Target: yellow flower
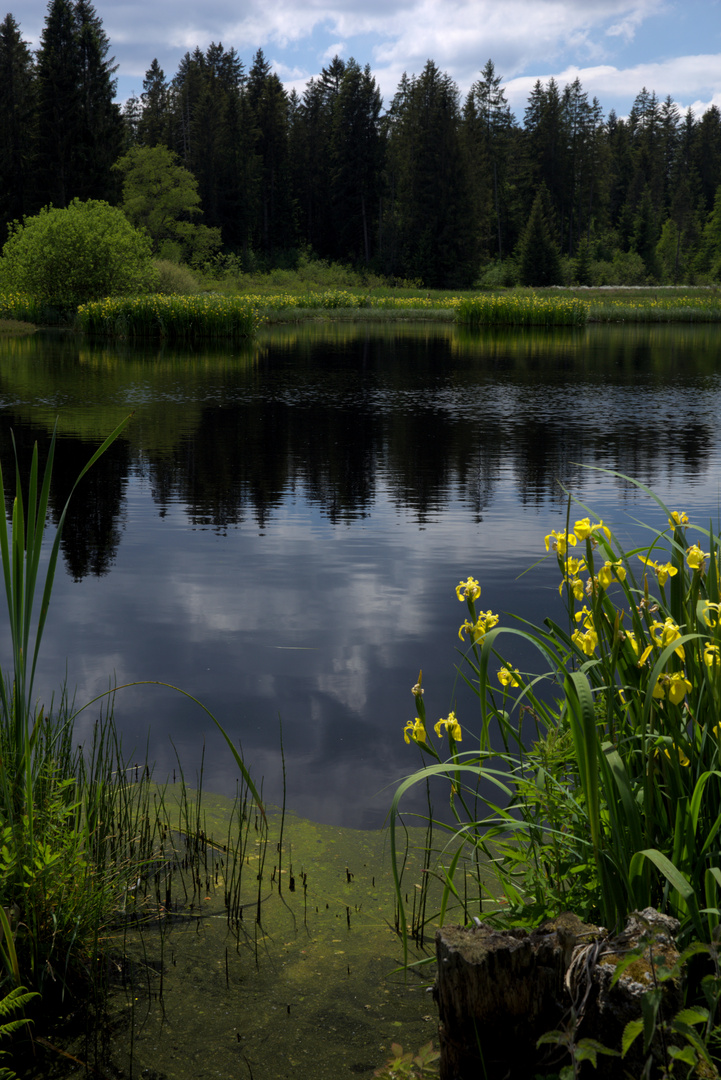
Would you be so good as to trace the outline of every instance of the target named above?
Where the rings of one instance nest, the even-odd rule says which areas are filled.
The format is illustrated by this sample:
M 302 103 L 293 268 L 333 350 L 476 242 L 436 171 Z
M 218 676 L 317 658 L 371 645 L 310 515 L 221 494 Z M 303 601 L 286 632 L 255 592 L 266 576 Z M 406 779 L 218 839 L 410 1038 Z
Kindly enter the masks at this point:
M 586 564 L 584 559 L 579 559 L 572 557 L 570 557 L 566 560 L 564 569 L 566 574 L 570 577 L 576 576 L 586 570 Z
M 683 512 L 672 511 L 668 520 L 671 528 L 675 528 L 687 524 L 689 520 L 687 514 Z
M 418 717 L 413 721 L 408 721 L 405 726 L 404 733 L 405 742 L 410 745 L 411 739 L 418 744 L 424 744 L 427 740 L 425 728 L 423 723 Z
M 505 687 L 511 686 L 514 687 L 521 687 L 520 676 L 518 669 L 504 667 L 499 670 L 497 674 L 500 683 Z
M 662 564 L 640 555 L 637 557 L 645 564 L 655 570 L 658 578 L 659 584 L 664 587 L 669 577 L 677 575 L 678 570 L 670 562 Z
M 708 642 L 704 646 L 704 654 L 703 658 L 706 665 L 711 668 L 717 665 L 721 662 L 721 651 L 718 645 L 714 645 Z
M 588 657 L 593 656 L 598 643 L 598 636 L 594 629 L 590 629 L 584 633 L 579 630 L 574 631 L 572 635 L 572 640 Z
M 598 576 L 599 583 L 603 589 L 607 589 L 612 582 L 615 576 L 619 581 L 625 580 L 626 575 L 626 571 L 623 565 L 620 561 L 613 563 L 608 560 L 599 571 Z
M 664 648 L 682 636 L 680 629 L 669 616 L 663 623 L 659 622 L 654 622 L 651 627 L 650 631 L 652 639 L 657 646 Z M 685 656 L 683 646 L 679 646 L 675 651 L 678 656 L 683 660 Z
M 689 568 L 703 572 L 705 568 L 705 560 L 709 555 L 702 552 L 698 545 L 693 545 L 687 549 L 686 558 Z
M 575 577 L 570 579 L 564 578 L 559 585 L 559 595 L 562 595 L 563 587 L 567 584 L 573 595 L 576 600 L 579 601 L 583 599 L 584 591 L 584 583 L 580 577 Z
M 456 588 L 457 597 L 461 601 L 464 599 L 476 600 L 481 594 L 481 588 L 478 581 L 472 577 L 468 577 L 466 581 L 461 581 Z
M 668 698 L 673 704 L 678 705 L 682 703 L 687 694 L 692 691 L 692 685 L 686 677 L 684 672 L 674 672 L 670 674 L 662 674 L 659 678 L 652 692 L 652 696 L 657 699 Z
M 551 551 L 551 547 L 561 556 L 565 555 L 568 545 L 575 546 L 577 542 L 576 536 L 572 533 L 558 533 L 553 529 L 545 538 L 545 546 L 547 551 Z
M 683 767 L 688 767 L 690 764 L 690 760 L 683 750 L 675 744 L 673 744 L 673 748 L 677 755 L 679 760 L 679 764 Z M 672 760 L 671 754 L 668 748 L 664 748 L 663 752 L 668 759 Z
M 488 631 L 499 622 L 499 617 L 490 611 L 485 612 L 481 612 L 475 624 L 473 624 L 467 619 L 459 629 L 459 638 L 463 641 L 463 636 L 465 631 L 469 631 L 474 644 L 480 643 Z
M 577 622 L 583 621 L 584 627 L 588 630 L 594 629 L 593 618 L 592 612 L 585 606 L 580 611 L 576 613 L 574 617 Z
M 461 741 L 462 737 L 462 731 L 460 725 L 455 716 L 455 712 L 451 711 L 446 719 L 441 719 L 435 724 L 434 728 L 436 735 L 440 737 L 441 731 L 441 727 L 445 727 L 448 735 L 455 741 Z
M 577 521 L 574 525 L 574 533 L 579 540 L 585 540 L 591 537 L 594 532 L 599 531 L 603 531 L 609 540 L 611 536 L 609 528 L 604 525 L 602 520 L 596 524 L 592 524 L 589 518 L 587 517 Z
M 719 625 L 719 615 L 721 612 L 721 604 L 717 603 L 713 603 L 706 601 L 703 609 L 702 616 L 707 625 L 714 628 Z M 715 612 L 715 618 L 710 613 Z

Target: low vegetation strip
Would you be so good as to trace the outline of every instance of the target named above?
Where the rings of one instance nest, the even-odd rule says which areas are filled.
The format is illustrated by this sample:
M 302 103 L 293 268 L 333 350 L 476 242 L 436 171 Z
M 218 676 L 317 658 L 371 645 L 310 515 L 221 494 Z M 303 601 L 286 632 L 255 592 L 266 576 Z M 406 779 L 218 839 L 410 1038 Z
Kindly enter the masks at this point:
M 141 338 L 162 338 L 180 340 L 195 338 L 231 338 L 252 336 L 263 319 L 253 297 L 228 297 L 215 295 L 195 296 L 174 296 L 152 295 L 148 296 L 110 298 L 81 305 L 77 313 L 77 326 L 83 331 L 110 336 Z
M 708 296 L 693 295 L 689 296 L 657 297 L 610 299 L 602 301 L 589 301 L 589 320 L 595 322 L 619 322 L 623 321 L 638 322 L 721 322 L 721 297 L 716 293 Z
M 585 325 L 588 319 L 589 307 L 585 301 L 573 298 L 548 298 L 531 295 L 510 294 L 497 296 L 479 296 L 462 300 L 457 304 L 457 321 L 475 327 L 495 325 L 519 325 L 576 326 Z
M 439 294 L 393 295 L 344 288 L 338 289 L 227 295 L 215 292 L 192 295 L 152 295 L 110 298 L 89 302 L 78 308 L 76 325 L 82 331 L 114 337 L 183 339 L 198 338 L 232 338 L 252 336 L 263 321 L 298 321 L 310 312 L 331 313 L 342 319 L 346 312 L 369 318 L 398 317 L 430 317 L 447 318 L 472 327 L 499 326 L 583 326 L 590 322 L 721 322 L 721 297 L 716 293 L 708 295 L 581 297 L 512 291 L 474 295 Z M 23 293 L 0 293 L 0 318 L 11 318 L 43 323 L 47 314 L 43 305 Z
M 31 322 L 40 322 L 43 314 L 43 305 L 36 299 L 23 293 L 12 291 L 0 292 L 0 319 L 10 319 Z

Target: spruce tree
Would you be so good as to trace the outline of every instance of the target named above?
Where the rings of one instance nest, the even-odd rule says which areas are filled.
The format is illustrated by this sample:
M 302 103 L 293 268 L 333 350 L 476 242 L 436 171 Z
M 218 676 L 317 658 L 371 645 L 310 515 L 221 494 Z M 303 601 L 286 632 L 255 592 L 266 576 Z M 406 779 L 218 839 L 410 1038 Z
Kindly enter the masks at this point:
M 168 93 L 168 88 L 163 71 L 155 57 L 145 75 L 141 97 L 142 111 L 138 126 L 138 141 L 141 145 L 152 147 L 159 145 L 170 145 L 170 123 Z
M 473 225 L 473 208 L 467 159 L 463 152 L 460 130 L 461 118 L 456 83 L 429 60 L 420 76 L 402 80 L 389 112 L 388 177 L 392 195 L 388 201 L 384 231 L 389 235 L 384 248 L 393 261 L 387 267 L 390 272 L 422 280 L 427 286 L 453 288 L 471 283 L 478 269 L 478 241 Z
M 51 0 L 37 55 L 38 127 L 37 175 L 40 201 L 66 207 L 72 198 L 107 198 L 113 190 L 112 165 L 121 151 L 123 143 L 123 123 L 119 108 L 114 101 L 115 81 L 112 77 L 115 69 L 107 58 L 109 43 L 93 7 L 87 0 Z
M 519 272 L 520 284 L 529 287 L 548 287 L 562 283 L 561 267 L 558 247 L 552 236 L 544 209 L 544 204 L 548 198 L 548 192 L 542 187 L 536 195 L 526 227 L 519 243 Z
M 382 147 L 380 132 L 380 116 L 382 100 L 368 66 L 363 69 L 351 58 L 346 65 L 334 103 L 330 155 L 332 174 L 332 196 L 339 254 L 356 262 L 370 263 L 372 242 L 375 236 L 379 206 Z
M 12 15 L 8 14 L 0 27 L 0 100 L 3 104 L 0 114 L 0 245 L 4 242 L 6 225 L 12 220 L 21 218 L 37 208 L 33 202 L 33 171 L 36 142 L 36 124 L 34 70 L 33 59 L 27 44 L 22 39 L 19 27 Z

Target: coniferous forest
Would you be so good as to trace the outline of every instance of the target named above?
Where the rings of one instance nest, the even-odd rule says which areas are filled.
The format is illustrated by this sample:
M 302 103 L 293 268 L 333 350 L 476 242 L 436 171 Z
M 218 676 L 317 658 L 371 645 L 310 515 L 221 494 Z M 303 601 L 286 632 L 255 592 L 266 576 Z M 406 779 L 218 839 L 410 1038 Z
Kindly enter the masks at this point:
M 128 178 L 151 200 L 159 169 L 188 179 L 192 195 L 174 210 L 175 234 L 155 233 L 166 254 L 199 261 L 217 252 L 246 268 L 292 264 L 300 251 L 434 287 L 458 288 L 476 283 L 546 285 L 572 280 L 579 284 L 693 283 L 718 279 L 721 241 L 721 112 L 715 105 L 698 117 L 643 87 L 625 119 L 604 111 L 598 99 L 590 100 L 578 79 L 566 86 L 536 81 L 522 117 L 513 116 L 492 60 L 485 63 L 464 100 L 452 78 L 429 60 L 419 74 L 403 76 L 391 101 L 383 101 L 370 67 L 336 57 L 301 93 L 287 92 L 259 49 L 247 66 L 234 49 L 213 43 L 185 54 L 176 72 L 168 75 L 152 59 L 139 96 L 117 105 L 111 44 L 90 0 L 51 0 L 38 50 L 31 51 L 15 18 L 9 13 L 0 27 L 0 236 L 4 242 L 8 223 L 49 205 L 66 206 L 74 197 L 128 204 Z

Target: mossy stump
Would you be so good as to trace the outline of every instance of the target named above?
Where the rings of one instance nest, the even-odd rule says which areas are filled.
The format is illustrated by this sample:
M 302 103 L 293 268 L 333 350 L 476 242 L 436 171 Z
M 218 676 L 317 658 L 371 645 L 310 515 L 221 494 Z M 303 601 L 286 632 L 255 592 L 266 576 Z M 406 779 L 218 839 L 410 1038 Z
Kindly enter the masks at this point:
M 539 1037 L 549 1032 L 575 1028 L 574 1039 L 591 1038 L 619 1051 L 624 1023 L 641 1015 L 641 996 L 653 983 L 653 963 L 671 964 L 677 955 L 671 938 L 678 924 L 649 909 L 630 917 L 625 932 L 616 938 L 566 912 L 531 931 L 521 929 L 497 931 L 483 925 L 471 928 L 447 927 L 435 934 L 438 974 L 434 994 L 439 1008 L 440 1080 L 476 1080 L 484 1076 L 498 1080 L 527 1080 L 546 1068 L 556 1070 L 571 1061 L 562 1049 L 551 1046 L 536 1047 Z M 666 932 L 665 944 L 654 945 L 654 958 L 641 955 L 612 988 L 611 982 L 618 960 L 650 932 Z M 642 1039 L 626 1058 L 599 1056 L 596 1077 L 624 1077 L 625 1071 L 642 1065 Z M 676 984 L 665 983 L 669 1011 L 679 1007 Z

